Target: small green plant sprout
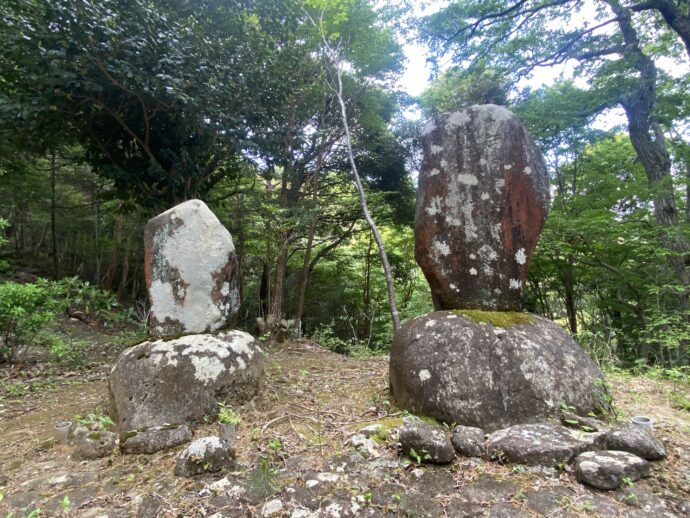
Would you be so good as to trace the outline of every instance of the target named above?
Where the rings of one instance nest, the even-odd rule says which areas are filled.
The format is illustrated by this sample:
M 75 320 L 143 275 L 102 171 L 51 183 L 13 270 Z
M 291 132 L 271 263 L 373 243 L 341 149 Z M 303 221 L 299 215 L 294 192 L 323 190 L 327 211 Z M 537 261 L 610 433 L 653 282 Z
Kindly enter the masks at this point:
M 68 495 L 67 496 L 66 494 L 60 502 L 60 506 L 62 510 L 67 511 L 71 507 L 72 503 Z
M 218 405 L 220 409 L 217 416 L 218 422 L 224 424 L 233 424 L 238 425 L 241 421 L 240 416 L 233 410 L 231 406 L 224 404 L 226 403 L 219 402 Z
M 115 423 L 113 421 L 109 416 L 97 412 L 95 413 L 91 413 L 84 417 L 80 415 L 75 415 L 74 420 L 77 424 L 82 425 L 93 431 L 98 431 L 105 430 L 110 427 L 113 427 Z
M 409 456 L 414 460 L 416 464 L 421 465 L 425 461 L 431 460 L 431 456 L 427 451 L 423 449 L 420 453 L 416 452 L 414 448 L 410 448 L 409 452 Z
M 278 455 L 282 449 L 283 445 L 279 438 L 275 438 L 270 441 L 268 445 L 270 450 L 274 455 Z
M 633 485 L 633 482 L 630 477 L 625 476 L 625 477 L 622 478 L 622 486 L 625 487 L 629 487 Z

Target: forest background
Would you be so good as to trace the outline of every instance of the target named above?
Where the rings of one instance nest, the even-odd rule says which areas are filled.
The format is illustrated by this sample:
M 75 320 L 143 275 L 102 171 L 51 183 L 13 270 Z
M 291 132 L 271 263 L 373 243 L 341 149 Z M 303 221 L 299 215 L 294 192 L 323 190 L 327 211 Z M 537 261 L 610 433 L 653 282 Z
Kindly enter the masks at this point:
M 145 322 L 147 311 L 143 269 L 143 228 L 148 218 L 189 198 L 203 198 L 232 233 L 241 269 L 241 327 L 251 330 L 258 315 L 293 319 L 301 333 L 338 352 L 357 355 L 387 352 L 393 334 L 384 278 L 371 232 L 363 219 L 351 174 L 336 92 L 337 72 L 341 73 L 355 159 L 390 258 L 402 320 L 432 310 L 428 287 L 414 260 L 413 222 L 422 120 L 440 112 L 480 103 L 504 104 L 519 115 L 544 153 L 552 182 L 553 205 L 530 271 L 525 307 L 560 322 L 601 364 L 686 378 L 690 375 L 690 92 L 690 20 L 687 1 L 549 0 L 451 1 L 425 16 L 408 1 L 377 3 L 363 0 L 5 0 L 0 7 L 0 305 L 1 359 L 11 361 L 18 345 L 33 342 L 63 356 L 69 348 L 45 328 L 62 311 L 108 326 L 127 319 Z M 433 80 L 425 92 L 414 98 L 399 89 L 406 42 L 428 47 Z M 541 69 L 565 64 L 570 72 L 547 87 L 525 87 L 523 79 Z M 597 121 L 612 109 L 623 109 L 626 123 L 603 131 Z M 410 110 L 422 111 L 420 120 L 405 117 Z

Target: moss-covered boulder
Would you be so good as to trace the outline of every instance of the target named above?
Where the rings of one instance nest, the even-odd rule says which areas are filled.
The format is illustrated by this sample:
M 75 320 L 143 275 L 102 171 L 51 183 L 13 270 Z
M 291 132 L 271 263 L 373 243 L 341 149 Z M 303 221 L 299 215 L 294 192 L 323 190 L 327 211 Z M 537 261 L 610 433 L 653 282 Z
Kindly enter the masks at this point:
M 393 397 L 398 405 L 417 414 L 426 415 L 448 423 L 482 428 L 489 432 L 517 424 L 537 422 L 549 417 L 557 417 L 563 404 L 581 414 L 608 411 L 608 399 L 603 382 L 603 376 L 598 367 L 572 338 L 556 324 L 542 317 L 521 313 L 439 311 L 415 318 L 407 322 L 394 337 L 390 362 L 390 380 Z

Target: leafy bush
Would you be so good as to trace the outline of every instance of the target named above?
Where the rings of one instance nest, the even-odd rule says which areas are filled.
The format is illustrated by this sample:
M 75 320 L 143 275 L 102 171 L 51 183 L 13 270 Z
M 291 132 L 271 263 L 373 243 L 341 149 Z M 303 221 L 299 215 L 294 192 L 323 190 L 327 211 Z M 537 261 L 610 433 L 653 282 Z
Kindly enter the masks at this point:
M 57 291 L 63 299 L 70 312 L 81 312 L 87 319 L 107 323 L 128 319 L 133 317 L 132 309 L 124 311 L 113 293 L 99 288 L 89 282 L 76 276 L 63 279 L 55 283 Z
M 33 343 L 33 339 L 40 330 L 53 321 L 57 313 L 64 308 L 64 303 L 56 293 L 54 284 L 40 278 L 36 283 L 24 284 L 9 282 L 0 284 L 0 329 L 2 333 L 3 341 L 0 345 L 0 361 L 12 361 L 17 345 Z

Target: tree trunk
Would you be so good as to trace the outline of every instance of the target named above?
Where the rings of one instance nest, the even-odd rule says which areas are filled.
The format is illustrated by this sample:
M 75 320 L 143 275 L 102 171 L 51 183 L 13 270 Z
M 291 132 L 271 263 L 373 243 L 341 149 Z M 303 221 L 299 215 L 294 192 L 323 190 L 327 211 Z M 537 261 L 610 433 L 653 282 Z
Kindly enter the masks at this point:
M 269 299 L 269 270 L 268 266 L 264 261 L 262 269 L 261 281 L 259 291 L 259 304 L 260 316 L 265 319 L 266 319 L 268 315 Z
M 127 240 L 124 253 L 120 279 L 117 294 L 118 299 L 121 300 L 123 299 L 124 293 L 128 279 L 129 267 L 129 256 L 131 248 L 131 234 L 129 234 Z
M 656 222 L 663 227 L 677 227 L 680 219 L 675 200 L 670 157 L 666 149 L 664 135 L 654 117 L 657 71 L 654 62 L 642 52 L 637 34 L 632 23 L 630 11 L 619 4 L 618 0 L 606 0 L 617 18 L 625 44 L 624 56 L 635 64 L 639 77 L 633 90 L 621 102 L 627 117 L 631 142 L 645 171 L 654 195 L 654 211 Z M 669 261 L 678 280 L 685 286 L 690 286 L 690 270 L 686 264 L 690 248 L 690 243 L 681 235 L 670 229 L 664 236 L 665 246 L 672 252 L 669 256 Z
M 53 277 L 56 281 L 60 276 L 57 238 L 56 217 L 57 206 L 56 199 L 56 178 L 57 174 L 56 153 L 55 148 L 51 149 L 50 169 L 51 207 L 50 211 L 51 219 L 51 252 L 53 272 Z
M 335 65 L 336 78 L 338 83 L 335 91 L 340 105 L 341 119 L 345 134 L 345 142 L 354 182 L 358 195 L 363 214 L 374 236 L 378 249 L 385 276 L 393 329 L 394 335 L 400 327 L 400 321 L 392 273 L 391 269 L 382 239 L 377 227 L 369 211 L 364 190 L 355 161 L 354 156 L 350 131 L 347 119 L 347 111 L 343 96 L 342 76 L 340 67 L 337 62 Z
M 124 220 L 124 216 L 121 214 L 116 217 L 114 228 L 114 243 L 110 258 L 109 264 L 104 277 L 103 286 L 105 290 L 111 291 L 113 287 L 115 275 L 116 274 L 122 237 Z
M 365 271 L 363 293 L 363 315 L 364 317 L 360 336 L 364 339 L 369 336 L 371 328 L 371 272 L 372 266 L 371 262 L 372 240 L 370 235 L 368 240 L 365 258 Z

